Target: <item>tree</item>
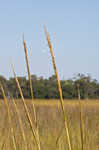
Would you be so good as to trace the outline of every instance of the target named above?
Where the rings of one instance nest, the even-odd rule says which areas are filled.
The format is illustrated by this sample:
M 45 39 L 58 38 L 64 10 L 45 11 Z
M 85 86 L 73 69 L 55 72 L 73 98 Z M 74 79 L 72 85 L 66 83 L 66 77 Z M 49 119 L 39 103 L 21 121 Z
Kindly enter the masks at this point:
M 0 76 L 0 82 L 2 85 L 5 91 L 5 92 L 7 96 L 7 82 L 6 78 L 5 78 L 2 76 Z M 0 98 L 3 98 L 1 90 L 0 91 Z
M 71 80 L 65 80 L 67 81 L 62 80 L 61 83 L 63 94 L 63 98 L 66 99 L 72 99 L 74 95 L 73 81 Z

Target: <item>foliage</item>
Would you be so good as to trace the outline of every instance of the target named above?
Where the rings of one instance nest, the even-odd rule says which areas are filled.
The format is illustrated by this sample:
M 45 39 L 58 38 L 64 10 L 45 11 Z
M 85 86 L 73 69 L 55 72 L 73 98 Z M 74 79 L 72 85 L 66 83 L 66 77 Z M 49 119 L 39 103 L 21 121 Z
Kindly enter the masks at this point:
M 52 100 L 50 99 L 49 101 L 45 100 L 38 100 L 34 102 L 37 109 L 38 120 L 41 143 L 42 150 L 69 150 L 67 142 L 67 138 L 63 126 L 63 118 L 62 113 L 59 108 L 59 101 Z M 92 101 L 88 100 L 89 101 L 82 101 L 83 116 L 84 122 L 84 134 L 85 132 L 84 139 L 84 149 L 87 150 L 99 150 L 99 102 L 96 100 Z M 73 150 L 81 150 L 81 145 L 79 127 L 79 108 L 78 101 L 68 101 L 68 100 L 64 102 L 65 106 L 65 110 L 68 115 L 69 124 L 70 128 L 72 145 L 73 146 Z M 11 142 L 11 138 L 8 131 L 9 131 L 9 127 L 7 115 L 4 102 L 2 101 L 1 100 L 0 111 L 0 119 L 1 117 L 0 124 L 0 150 L 4 139 L 6 139 L 4 150 L 8 150 L 9 149 L 13 150 L 13 146 Z M 36 146 L 32 139 L 32 135 L 28 121 L 24 111 L 22 101 L 20 100 L 15 100 L 20 116 L 22 120 L 24 131 L 25 131 L 26 139 L 28 150 L 33 150 L 31 149 L 37 150 Z M 23 150 L 25 149 L 25 145 L 21 134 L 21 130 L 17 114 L 14 106 L 12 100 L 9 100 L 8 103 L 11 110 L 11 114 L 12 122 L 13 125 L 15 130 L 15 134 L 17 145 L 17 149 L 19 150 Z M 31 117 L 32 115 L 32 120 L 34 120 L 33 109 L 32 105 L 31 104 L 31 100 L 26 100 L 26 103 L 30 112 Z M 58 138 L 60 134 L 60 138 L 58 141 L 57 146 L 56 144 L 57 136 Z M 6 137 L 8 136 L 9 138 Z
M 78 74 L 78 75 L 71 79 L 67 80 L 61 80 L 61 84 L 63 93 L 63 98 L 66 99 L 75 99 L 78 97 L 77 90 L 77 84 L 79 84 L 80 88 L 81 99 L 94 99 L 92 98 L 98 99 L 99 97 L 99 82 L 98 84 L 97 80 L 92 80 L 90 76 L 88 75 L 86 76 L 82 74 Z M 59 95 L 56 81 L 56 77 L 57 76 L 53 75 L 47 79 L 45 79 L 42 77 L 38 77 L 35 75 L 31 75 L 32 83 L 33 87 L 34 95 L 35 98 L 48 99 L 58 99 L 59 97 Z M 11 98 L 12 96 L 15 98 L 20 98 L 20 94 L 15 81 L 15 78 L 9 78 L 9 80 L 8 80 L 2 76 L 0 76 L 0 81 L 4 87 L 5 91 L 7 92 L 6 94 L 8 98 Z M 31 96 L 29 88 L 29 80 L 25 77 L 18 77 L 19 82 L 25 98 L 31 98 Z M 2 98 L 2 94 L 0 92 L 0 98 Z

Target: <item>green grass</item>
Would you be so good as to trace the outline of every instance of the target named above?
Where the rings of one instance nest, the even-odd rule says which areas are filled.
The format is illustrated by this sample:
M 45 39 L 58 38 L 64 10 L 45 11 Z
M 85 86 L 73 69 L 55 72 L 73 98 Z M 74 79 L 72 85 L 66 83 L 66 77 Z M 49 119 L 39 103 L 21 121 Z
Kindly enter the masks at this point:
M 53 150 L 57 149 L 64 150 L 69 150 L 68 145 L 67 137 L 66 136 L 63 121 L 63 117 L 62 113 L 60 109 L 59 101 L 53 100 L 45 101 L 47 100 L 37 100 L 33 103 L 35 103 L 35 107 L 37 112 L 38 123 L 40 139 L 41 143 L 41 149 L 46 150 Z M 99 146 L 99 100 L 95 101 L 89 100 L 91 101 L 82 101 L 82 107 L 84 126 L 84 149 L 89 150 L 98 150 Z M 78 101 L 70 101 L 66 100 L 64 104 L 65 110 L 68 116 L 69 129 L 71 137 L 71 142 L 73 149 L 74 150 L 80 150 L 81 148 L 80 128 L 79 123 L 80 123 L 79 116 L 79 105 Z M 7 113 L 5 107 L 4 101 L 0 101 L 0 149 L 1 149 L 4 139 L 6 139 L 5 146 L 4 144 L 4 149 L 11 149 L 13 144 L 11 140 L 11 136 L 8 131 L 9 131 L 9 121 L 7 117 Z M 16 103 L 20 113 L 20 116 L 22 120 L 25 133 L 26 137 L 28 150 L 32 149 L 37 150 L 37 148 L 34 140 L 34 144 L 32 138 L 33 138 L 29 123 L 25 114 L 25 111 L 21 100 L 16 100 Z M 8 102 L 11 114 L 12 121 L 15 132 L 16 130 L 15 134 L 17 145 L 17 149 L 19 150 L 23 150 L 25 149 L 24 142 L 22 138 L 20 127 L 16 112 L 12 101 L 10 99 Z M 29 110 L 29 112 L 32 117 L 32 121 L 34 122 L 33 110 L 32 103 L 30 100 L 26 100 L 26 103 Z M 57 140 L 58 136 L 59 138 L 57 142 Z M 9 136 L 9 138 L 6 137 Z

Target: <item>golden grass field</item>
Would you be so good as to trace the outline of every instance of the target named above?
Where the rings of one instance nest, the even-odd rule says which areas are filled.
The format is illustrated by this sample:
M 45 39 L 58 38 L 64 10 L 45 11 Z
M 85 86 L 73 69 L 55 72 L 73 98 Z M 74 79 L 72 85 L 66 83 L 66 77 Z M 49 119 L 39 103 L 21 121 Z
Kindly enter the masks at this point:
M 35 103 L 35 109 L 37 114 L 38 122 L 38 127 L 40 139 L 41 149 L 44 150 L 57 150 L 55 149 L 64 150 L 68 150 L 68 144 L 63 121 L 63 117 L 59 101 L 55 100 L 35 100 L 34 105 Z M 83 100 L 82 103 L 82 111 L 83 123 L 84 143 L 84 149 L 87 150 L 98 150 L 99 148 L 99 100 Z M 15 137 L 17 145 L 17 150 L 24 150 L 25 148 L 25 144 L 27 144 L 27 149 L 30 150 L 37 150 L 32 134 L 29 123 L 26 116 L 24 108 L 22 102 L 21 98 L 20 100 L 15 100 L 19 111 L 25 133 L 26 139 L 26 143 L 23 141 L 20 128 L 18 117 L 13 104 L 12 100 L 9 100 L 8 103 L 10 109 L 13 128 L 15 132 Z M 79 104 L 77 100 L 67 100 L 64 102 L 65 112 L 67 113 L 69 126 L 71 144 L 73 148 L 73 150 L 80 150 L 81 142 L 80 133 L 80 129 L 79 108 Z M 3 100 L 1 100 L 0 103 L 0 149 L 2 149 L 2 145 L 4 145 L 3 149 L 6 150 L 10 150 L 14 149 L 13 144 L 11 138 L 11 134 L 9 130 L 9 124 L 7 111 Z M 32 117 L 32 122 L 34 122 L 34 117 L 33 112 L 32 101 L 30 100 L 26 100 L 26 104 L 29 110 L 29 112 Z
M 24 99 L 22 90 L 15 71 L 13 63 L 12 64 L 12 68 L 14 75 L 16 83 L 20 93 L 21 99 L 17 100 L 11 99 L 13 100 L 7 100 L 3 86 L 0 82 L 0 84 L 2 95 L 4 100 L 0 100 L 0 150 L 99 150 L 99 100 L 88 100 L 82 101 L 80 98 L 80 89 L 79 84 L 77 85 L 78 89 L 78 100 L 63 100 L 61 84 L 60 81 L 56 65 L 52 46 L 49 35 L 44 24 L 44 28 L 50 52 L 52 58 L 52 62 L 57 82 L 60 99 L 56 101 L 57 100 L 36 100 L 34 99 L 32 83 L 28 59 L 26 43 L 23 36 L 23 43 L 24 47 L 26 64 L 27 68 L 28 77 L 30 84 L 30 91 L 32 100 L 26 100 Z

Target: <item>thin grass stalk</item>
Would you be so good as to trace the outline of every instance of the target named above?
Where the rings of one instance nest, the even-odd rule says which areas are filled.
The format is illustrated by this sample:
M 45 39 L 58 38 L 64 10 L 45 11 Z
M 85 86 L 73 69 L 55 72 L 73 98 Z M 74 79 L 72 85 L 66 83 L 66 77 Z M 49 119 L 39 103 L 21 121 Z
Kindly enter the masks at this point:
M 82 111 L 82 106 L 81 102 L 80 91 L 79 84 L 77 85 L 78 91 L 78 96 L 79 106 L 80 120 L 80 127 L 81 141 L 81 150 L 84 150 L 84 145 L 83 132 L 83 124 Z
M 25 146 L 25 150 L 27 150 L 27 145 L 26 138 L 23 126 L 21 116 L 20 118 L 20 113 L 18 109 L 14 99 L 12 98 L 13 103 L 18 117 L 20 127 L 22 136 Z
M 24 39 L 24 34 L 23 37 L 23 43 L 24 47 L 25 57 L 27 67 L 28 77 L 30 85 L 30 88 L 32 100 L 34 100 L 34 97 L 32 83 L 31 76 L 29 66 L 28 56 L 27 51 L 26 43 Z M 35 107 L 33 101 L 32 102 L 34 114 L 34 118 L 36 126 L 37 126 L 37 117 Z
M 27 67 L 28 77 L 30 85 L 31 96 L 32 98 L 32 103 L 34 115 L 35 124 L 36 126 L 36 130 L 38 138 L 39 146 L 40 144 L 40 140 L 38 126 L 37 117 L 35 108 L 34 101 L 33 103 L 34 97 L 33 90 L 31 76 L 29 66 L 28 56 L 27 52 L 27 48 L 26 43 L 24 39 L 24 35 L 23 38 L 23 43 L 24 47 L 25 57 Z
M 11 66 L 12 64 L 12 68 L 14 75 L 17 85 L 18 88 L 22 99 L 23 104 L 25 111 L 25 112 L 27 116 L 27 118 L 29 122 L 32 133 L 37 146 L 38 150 L 40 150 L 40 144 L 38 143 L 38 139 L 35 129 L 33 128 L 33 124 L 31 118 L 26 104 L 25 101 L 22 90 L 21 89 L 19 82 L 17 78 L 16 73 L 14 70 L 14 67 L 12 63 Z
M 28 59 L 27 50 L 26 43 L 24 39 L 24 34 L 23 36 L 23 43 L 24 47 L 25 57 L 27 68 L 28 76 L 30 84 L 31 96 L 33 100 L 34 98 L 33 90 L 31 77 L 29 68 L 29 64 Z
M 63 128 L 64 130 L 63 126 L 56 140 L 56 147 L 57 149 L 58 145 L 63 133 Z
M 50 52 L 52 59 L 53 66 L 57 81 L 58 87 L 60 98 L 60 102 L 63 114 L 64 120 L 64 124 L 67 136 L 68 140 L 69 150 L 73 150 L 72 149 L 70 138 L 70 135 L 67 121 L 67 116 L 65 112 L 64 105 L 63 97 L 62 92 L 62 90 L 59 77 L 56 65 L 55 60 L 55 59 L 52 46 L 49 35 L 47 31 L 46 27 L 44 24 L 44 28 L 46 36 L 46 37 L 50 51 Z
M 9 123 L 10 129 L 12 135 L 12 139 L 14 148 L 14 150 L 17 150 L 16 146 L 16 142 L 15 138 L 14 129 L 13 129 L 11 116 L 9 107 L 5 93 L 5 92 L 1 83 L 0 84 L 0 85 L 2 93 L 4 100 L 5 105 L 7 110 Z

